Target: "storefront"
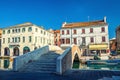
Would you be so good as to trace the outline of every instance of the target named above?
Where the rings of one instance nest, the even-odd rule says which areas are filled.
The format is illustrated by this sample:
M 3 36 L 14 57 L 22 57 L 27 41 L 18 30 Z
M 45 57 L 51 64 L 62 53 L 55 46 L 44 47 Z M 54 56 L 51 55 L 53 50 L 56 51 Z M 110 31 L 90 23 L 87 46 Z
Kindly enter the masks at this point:
M 90 44 L 89 47 L 89 53 L 92 54 L 98 54 L 96 53 L 104 54 L 109 53 L 109 48 L 108 44 Z

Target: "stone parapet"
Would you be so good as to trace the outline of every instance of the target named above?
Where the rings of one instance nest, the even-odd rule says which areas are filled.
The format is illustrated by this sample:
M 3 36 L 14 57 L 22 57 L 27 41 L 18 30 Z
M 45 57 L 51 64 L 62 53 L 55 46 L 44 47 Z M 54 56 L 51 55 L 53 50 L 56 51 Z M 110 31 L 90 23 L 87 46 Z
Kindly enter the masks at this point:
M 71 47 L 68 47 L 63 53 L 62 55 L 57 58 L 57 66 L 56 71 L 58 74 L 62 74 L 63 73 L 67 70 L 72 68 L 72 60 Z
M 49 47 L 48 46 L 44 46 L 46 47 L 43 47 L 34 51 L 30 52 L 27 53 L 21 56 L 19 56 L 15 58 L 14 57 L 13 66 L 13 70 L 16 71 L 17 71 L 25 65 L 25 64 L 38 59 L 41 55 L 47 53 L 49 51 Z

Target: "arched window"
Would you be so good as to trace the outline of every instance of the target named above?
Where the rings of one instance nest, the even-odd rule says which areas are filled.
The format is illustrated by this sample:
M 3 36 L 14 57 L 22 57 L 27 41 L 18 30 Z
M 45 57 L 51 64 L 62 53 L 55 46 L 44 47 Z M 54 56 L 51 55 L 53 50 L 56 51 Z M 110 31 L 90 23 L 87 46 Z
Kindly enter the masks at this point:
M 19 56 L 19 49 L 20 48 L 17 47 L 13 48 L 13 56 Z
M 29 27 L 28 30 L 28 32 L 31 32 L 32 31 L 32 27 Z
M 30 48 L 26 46 L 23 48 L 23 54 L 30 52 Z

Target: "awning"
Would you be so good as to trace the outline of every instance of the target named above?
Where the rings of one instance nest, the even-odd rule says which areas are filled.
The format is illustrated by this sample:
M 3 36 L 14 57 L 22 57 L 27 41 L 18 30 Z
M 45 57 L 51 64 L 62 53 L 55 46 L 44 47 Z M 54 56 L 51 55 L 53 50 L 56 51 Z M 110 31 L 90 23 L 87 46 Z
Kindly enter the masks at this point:
M 89 50 L 97 50 L 108 49 L 108 44 L 93 44 L 89 45 Z

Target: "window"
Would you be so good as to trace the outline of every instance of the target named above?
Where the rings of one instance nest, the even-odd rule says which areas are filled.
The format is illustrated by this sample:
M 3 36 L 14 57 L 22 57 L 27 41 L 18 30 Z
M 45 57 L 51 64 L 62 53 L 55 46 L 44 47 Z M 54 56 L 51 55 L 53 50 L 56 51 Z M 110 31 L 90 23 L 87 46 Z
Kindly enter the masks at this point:
M 45 44 L 45 38 L 43 38 L 43 44 Z M 37 38 L 37 37 L 36 37 Z M 36 40 L 37 40 L 37 39 Z
M 101 29 L 101 32 L 105 32 L 105 28 L 103 26 Z
M 77 39 L 75 38 L 73 38 L 74 44 L 77 44 Z
M 5 43 L 5 38 L 3 38 L 3 43 Z
M 3 34 L 5 34 L 5 30 L 3 30 Z
M 106 41 L 105 36 L 102 36 L 102 42 L 105 42 Z
M 32 37 L 30 35 L 29 37 L 29 42 L 31 42 L 32 41 Z
M 65 40 L 63 39 L 61 39 L 61 43 L 64 44 L 65 44 Z
M 7 32 L 9 35 L 10 31 L 10 30 L 8 30 Z
M 28 30 L 28 32 L 31 32 L 32 31 L 32 27 L 29 27 Z
M 20 37 L 18 37 L 18 42 L 20 42 Z
M 12 38 L 12 42 L 14 42 L 14 38 Z
M 66 40 L 66 44 L 70 44 L 70 39 L 68 37 Z
M 106 53 L 106 50 L 101 50 L 101 53 Z
M 64 30 L 62 30 L 62 35 L 64 35 Z
M 92 43 L 94 43 L 94 38 L 92 36 L 90 39 L 91 44 Z
M 23 37 L 23 42 L 25 42 L 25 37 Z
M 18 32 L 20 32 L 20 29 L 18 29 Z
M 82 45 L 85 45 L 86 44 L 85 37 L 82 37 Z
M 22 32 L 25 32 L 25 28 L 22 28 Z
M 8 38 L 8 43 L 10 43 L 10 38 Z
M 13 28 L 12 33 L 14 33 L 14 29 Z
M 38 30 L 39 29 L 35 28 L 35 31 L 38 32 Z
M 73 30 L 73 33 L 76 34 L 76 30 Z
M 46 32 L 44 30 L 44 35 L 46 35 Z
M 15 29 L 16 34 L 17 33 L 17 29 Z
M 35 37 L 35 42 L 37 42 L 37 37 Z
M 42 42 L 42 36 L 41 38 L 41 44 Z
M 67 30 L 67 34 L 69 34 L 69 30 Z
M 90 28 L 90 33 L 93 33 L 93 28 Z
M 41 33 L 42 35 L 42 31 L 41 29 Z
M 82 34 L 85 34 L 85 29 L 82 29 Z
M 15 37 L 15 42 L 17 42 L 17 37 Z

